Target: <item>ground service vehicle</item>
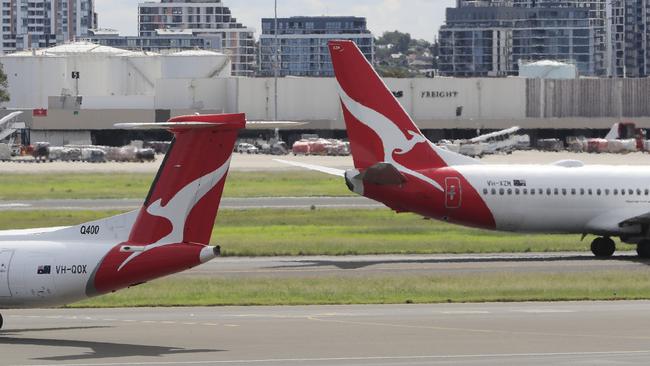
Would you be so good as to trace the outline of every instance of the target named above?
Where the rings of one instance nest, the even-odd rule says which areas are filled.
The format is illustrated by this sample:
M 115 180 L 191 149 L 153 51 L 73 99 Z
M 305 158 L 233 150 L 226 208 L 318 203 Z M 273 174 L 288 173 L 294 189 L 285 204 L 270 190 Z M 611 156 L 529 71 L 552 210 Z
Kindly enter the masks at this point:
M 128 128 L 167 128 L 174 134 L 175 139 L 153 183 L 143 206 L 137 211 L 72 227 L 8 231 L 0 232 L 0 308 L 27 308 L 57 306 L 122 289 L 194 267 L 217 257 L 220 253 L 219 247 L 208 246 L 238 131 L 246 126 L 245 116 L 241 114 L 224 115 L 199 115 L 173 118 L 167 123 L 122 124 Z
M 345 171 L 306 164 L 292 164 L 345 177 L 347 185 L 354 192 L 382 203 L 398 212 L 413 212 L 424 216 L 462 225 L 487 229 L 516 232 L 567 233 L 598 236 L 590 245 L 595 256 L 608 257 L 615 253 L 615 242 L 610 238 L 619 236 L 623 242 L 636 244 L 639 257 L 650 258 L 650 167 L 608 166 L 587 166 L 579 161 L 561 161 L 548 165 L 485 165 L 476 160 L 436 146 L 426 139 L 354 43 L 350 41 L 333 41 L 329 44 L 345 121 L 350 141 L 355 169 Z

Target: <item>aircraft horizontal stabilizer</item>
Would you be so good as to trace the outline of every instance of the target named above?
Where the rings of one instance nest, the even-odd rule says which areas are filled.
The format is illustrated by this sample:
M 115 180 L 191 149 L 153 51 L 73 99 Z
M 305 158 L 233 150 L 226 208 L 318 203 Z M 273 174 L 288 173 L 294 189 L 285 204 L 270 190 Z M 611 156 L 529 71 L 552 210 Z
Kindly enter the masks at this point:
M 280 159 L 273 159 L 274 161 L 285 164 L 303 168 L 310 170 L 322 172 L 323 173 L 341 177 L 345 177 L 345 170 L 310 164 L 284 160 Z
M 207 128 L 214 127 L 220 123 L 193 122 L 163 122 L 159 123 L 151 122 L 142 122 L 140 123 L 118 123 L 114 125 L 115 128 L 122 129 L 150 130 L 161 129 L 180 129 Z

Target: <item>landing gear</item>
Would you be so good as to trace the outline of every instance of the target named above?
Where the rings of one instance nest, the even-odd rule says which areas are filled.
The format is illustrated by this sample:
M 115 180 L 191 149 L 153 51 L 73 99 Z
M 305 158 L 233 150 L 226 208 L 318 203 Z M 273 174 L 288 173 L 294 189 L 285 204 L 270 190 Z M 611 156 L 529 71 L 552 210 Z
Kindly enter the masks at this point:
M 0 315 L 0 330 L 2 329 L 3 323 L 3 318 L 1 314 Z
M 641 240 L 637 245 L 637 253 L 640 259 L 641 258 L 646 259 L 650 258 L 650 240 Z
M 615 242 L 611 238 L 607 237 L 600 237 L 595 239 L 594 239 L 591 245 L 591 250 L 594 255 L 599 258 L 606 258 L 611 257 L 614 253 L 616 249 Z

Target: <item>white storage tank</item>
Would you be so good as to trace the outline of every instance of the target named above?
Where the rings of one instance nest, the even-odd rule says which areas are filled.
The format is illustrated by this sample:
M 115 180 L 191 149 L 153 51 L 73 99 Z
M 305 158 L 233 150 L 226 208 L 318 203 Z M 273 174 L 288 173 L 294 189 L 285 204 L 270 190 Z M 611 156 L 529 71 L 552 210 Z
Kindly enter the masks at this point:
M 188 50 L 161 56 L 161 79 L 199 79 L 226 78 L 231 76 L 231 64 L 230 57 L 224 54 L 216 52 L 204 50 Z
M 134 52 L 95 44 L 88 42 L 76 42 L 39 50 L 26 51 L 0 56 L 0 60 L 7 74 L 11 100 L 6 106 L 12 108 L 48 108 L 48 97 L 64 95 L 99 96 L 120 96 L 153 95 L 155 90 L 155 83 L 160 77 L 160 55 L 153 53 Z
M 519 76 L 526 78 L 557 79 L 575 79 L 579 77 L 577 66 L 573 64 L 551 60 L 544 60 L 532 62 L 526 62 L 519 60 Z

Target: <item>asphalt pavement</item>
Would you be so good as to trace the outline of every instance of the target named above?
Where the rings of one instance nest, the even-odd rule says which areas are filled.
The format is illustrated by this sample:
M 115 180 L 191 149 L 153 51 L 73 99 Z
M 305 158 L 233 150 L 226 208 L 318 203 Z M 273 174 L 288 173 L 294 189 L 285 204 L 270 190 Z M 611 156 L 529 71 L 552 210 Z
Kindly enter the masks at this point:
M 250 198 L 223 198 L 220 207 L 227 209 L 245 209 L 264 208 L 287 209 L 334 208 L 382 208 L 386 206 L 361 196 L 352 196 L 350 197 L 272 197 Z M 62 200 L 32 200 L 0 201 L 0 211 L 17 210 L 133 210 L 138 208 L 143 204 L 143 199 L 64 199 Z
M 555 253 L 452 254 L 428 255 L 328 256 L 280 257 L 229 257 L 219 258 L 190 270 L 177 274 L 180 277 L 212 277 L 217 278 L 240 277 L 253 277 L 310 278 L 326 276 L 393 276 L 416 275 L 461 275 L 491 273 L 567 273 L 609 271 L 650 271 L 650 260 L 639 259 L 634 252 L 617 252 L 613 258 L 602 260 L 587 252 L 561 252 Z
M 90 309 L 22 310 L 5 311 L 5 328 L 0 335 L 0 364 L 5 365 L 290 365 L 338 366 L 375 365 L 387 366 L 422 365 L 646 365 L 650 363 L 650 329 L 647 315 L 650 310 L 650 301 L 630 302 L 522 303 L 413 305 L 278 307 Z

